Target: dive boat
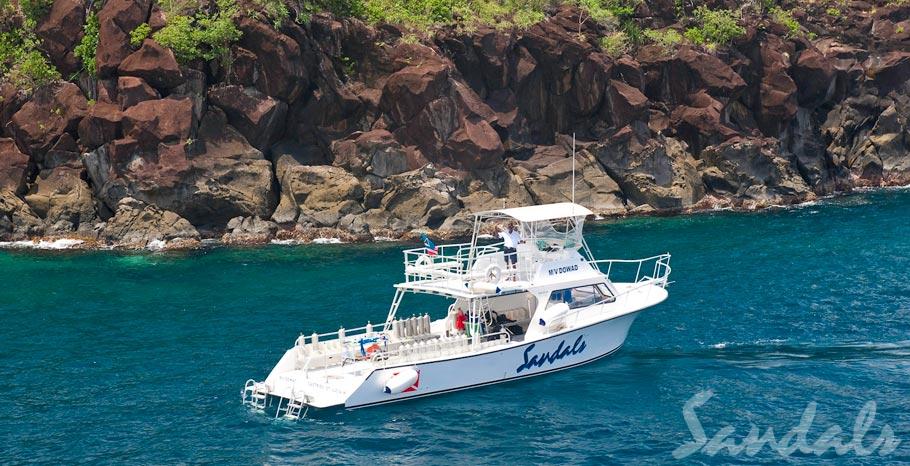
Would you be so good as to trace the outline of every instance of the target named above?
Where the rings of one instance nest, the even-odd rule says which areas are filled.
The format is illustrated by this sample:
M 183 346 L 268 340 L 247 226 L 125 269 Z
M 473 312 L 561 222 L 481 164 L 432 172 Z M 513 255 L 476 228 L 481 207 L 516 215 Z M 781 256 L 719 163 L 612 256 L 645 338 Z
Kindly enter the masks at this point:
M 593 212 L 580 205 L 568 202 L 488 211 L 475 214 L 471 243 L 435 245 L 428 241 L 425 247 L 404 251 L 404 281 L 395 285 L 395 294 L 384 324 L 299 336 L 263 381 L 248 380 L 241 393 L 245 405 L 296 420 L 311 408 L 341 407 L 351 409 L 373 406 L 531 377 L 577 366 L 611 355 L 621 347 L 638 313 L 667 299 L 670 254 L 634 260 L 595 260 L 582 234 L 583 224 Z M 421 293 L 442 296 L 452 303 L 442 307 L 436 319 L 427 314 L 400 318 L 404 296 Z M 518 225 L 517 265 L 510 265 L 502 244 L 484 232 L 507 224 Z

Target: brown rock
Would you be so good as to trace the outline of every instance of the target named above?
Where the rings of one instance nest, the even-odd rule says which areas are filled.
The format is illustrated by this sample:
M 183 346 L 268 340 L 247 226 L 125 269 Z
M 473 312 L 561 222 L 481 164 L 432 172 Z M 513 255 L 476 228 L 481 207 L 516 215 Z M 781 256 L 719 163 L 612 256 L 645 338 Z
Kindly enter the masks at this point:
M 792 69 L 793 76 L 798 88 L 799 103 L 804 106 L 814 107 L 826 101 L 834 92 L 836 83 L 834 69 L 832 65 L 832 60 L 824 56 L 816 48 L 809 48 L 802 51 Z
M 12 131 L 19 146 L 23 151 L 39 158 L 49 149 L 64 132 L 74 132 L 79 122 L 86 113 L 87 109 L 87 102 L 81 91 L 74 83 L 63 83 L 43 88 L 36 92 L 32 100 L 25 104 L 21 108 L 12 118 L 11 125 Z
M 121 110 L 125 110 L 141 102 L 149 100 L 155 100 L 160 98 L 160 94 L 142 79 L 137 77 L 122 76 L 117 79 L 117 102 Z
M 222 86 L 209 90 L 208 96 L 211 103 L 221 108 L 226 113 L 229 123 L 237 129 L 253 146 L 262 151 L 267 149 L 280 138 L 284 126 L 287 109 L 287 104 L 264 94 L 253 88 L 243 88 L 239 86 Z
M 886 54 L 880 57 L 874 57 L 869 59 L 866 64 L 867 75 L 884 94 L 910 80 L 910 52 L 895 51 Z
M 381 109 L 389 115 L 396 124 L 403 124 L 412 119 L 422 110 L 448 90 L 448 69 L 445 65 L 435 64 L 410 66 L 391 75 L 386 82 L 380 102 Z
M 602 101 L 612 68 L 612 64 L 607 56 L 601 53 L 592 53 L 580 64 L 575 73 L 575 82 L 573 86 L 573 94 L 577 115 L 590 115 L 598 110 Z
M 28 171 L 29 157 L 18 150 L 14 140 L 7 138 L 2 138 L 0 141 L 0 191 L 11 191 L 15 194 L 24 192 Z
M 64 76 L 68 76 L 82 69 L 82 65 L 73 52 L 74 48 L 79 44 L 83 35 L 83 25 L 85 21 L 85 7 L 81 0 L 59 0 L 54 1 L 47 15 L 40 20 L 36 32 L 37 36 L 41 39 L 41 47 L 47 54 L 51 61 Z
M 724 141 L 738 134 L 737 132 L 723 123 L 721 117 L 723 106 L 720 102 L 709 96 L 705 90 L 689 96 L 687 104 L 676 107 L 670 115 L 670 125 L 679 137 L 683 139 L 697 155 L 704 147 Z
M 247 18 L 242 18 L 238 24 L 243 34 L 240 41 L 241 46 L 255 54 L 261 66 L 255 84 L 259 90 L 268 95 L 290 103 L 297 99 L 303 90 L 309 88 L 309 77 L 305 59 L 298 43 L 269 25 Z
M 145 39 L 140 49 L 131 54 L 120 63 L 118 71 L 121 76 L 132 76 L 142 78 L 152 86 L 160 90 L 165 90 L 175 87 L 184 81 L 180 68 L 172 51 L 160 45 L 152 39 Z
M 705 88 L 711 95 L 731 98 L 741 91 L 746 88 L 746 83 L 731 67 L 713 55 L 700 52 L 688 46 L 682 46 L 678 52 L 678 58 L 691 72 L 695 80 L 694 86 Z M 679 79 L 683 76 L 673 75 L 667 79 Z
M 129 108 L 122 115 L 123 133 L 127 138 L 137 141 L 142 149 L 153 150 L 161 143 L 169 144 L 183 142 L 190 138 L 194 131 L 194 122 L 191 100 L 186 98 L 179 100 L 165 99 L 145 101 Z
M 89 108 L 88 113 L 81 121 L 78 127 L 79 140 L 81 144 L 91 150 L 93 150 L 108 142 L 118 139 L 121 135 L 121 124 L 123 116 L 119 106 L 109 103 L 101 102 L 97 102 Z
M 96 64 L 99 77 L 107 77 L 114 73 L 120 65 L 132 52 L 130 45 L 130 33 L 141 24 L 147 21 L 149 15 L 151 0 L 107 0 L 99 12 L 99 41 L 96 56 Z
M 64 133 L 57 141 L 53 147 L 45 154 L 43 159 L 40 164 L 43 169 L 53 169 L 59 167 L 64 167 L 82 170 L 81 153 L 80 148 L 73 137 L 68 133 Z
M 83 160 L 97 197 L 113 212 L 123 197 L 131 197 L 175 213 L 197 225 L 221 228 L 232 218 L 239 216 L 271 216 L 275 203 L 271 164 L 234 129 L 227 124 L 224 113 L 212 107 L 203 119 L 196 142 L 180 140 L 148 149 L 129 137 L 117 140 L 85 155 Z M 130 109 L 139 108 L 147 103 L 142 103 Z
M 607 89 L 607 103 L 606 110 L 614 127 L 620 128 L 635 120 L 641 119 L 645 116 L 648 105 L 648 99 L 638 89 L 620 81 L 615 80 L 611 80 Z
M 12 137 L 13 135 L 10 127 L 10 123 L 13 116 L 21 107 L 26 101 L 25 95 L 13 85 L 9 83 L 0 84 L 0 136 Z

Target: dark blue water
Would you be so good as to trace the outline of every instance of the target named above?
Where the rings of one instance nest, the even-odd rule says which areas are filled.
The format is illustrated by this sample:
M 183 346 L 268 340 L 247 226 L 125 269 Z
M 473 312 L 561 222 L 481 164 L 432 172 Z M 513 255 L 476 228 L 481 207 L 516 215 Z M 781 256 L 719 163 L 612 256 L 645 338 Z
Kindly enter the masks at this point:
M 809 442 L 831 426 L 840 425 L 848 442 L 858 411 L 870 400 L 877 408 L 865 445 L 871 444 L 886 423 L 903 443 L 886 456 L 794 454 L 789 461 L 879 464 L 910 460 L 910 192 L 888 191 L 848 197 L 802 208 L 749 214 L 721 213 L 686 217 L 637 219 L 605 223 L 589 229 L 589 241 L 598 257 L 641 257 L 667 251 L 673 253 L 671 299 L 639 317 L 624 348 L 613 357 L 572 370 L 518 382 L 353 412 L 330 411 L 296 423 L 265 418 L 241 406 L 238 392 L 247 378 L 262 379 L 298 334 L 383 320 L 391 297 L 391 284 L 402 276 L 401 245 L 274 247 L 254 249 L 217 249 L 178 254 L 131 255 L 109 252 L 51 253 L 0 251 L 0 463 L 291 463 L 501 464 L 552 463 L 661 463 L 674 461 L 673 451 L 693 438 L 681 413 L 686 400 L 707 389 L 716 395 L 696 411 L 709 438 L 727 424 L 736 429 L 729 437 L 742 440 L 753 423 L 763 432 L 771 426 L 778 438 L 798 424 L 808 403 L 817 402 Z M 700 450 L 685 461 L 709 463 L 780 463 L 783 459 L 766 446 L 753 457 L 724 450 L 711 457 Z M 413 300 L 420 312 L 430 303 Z

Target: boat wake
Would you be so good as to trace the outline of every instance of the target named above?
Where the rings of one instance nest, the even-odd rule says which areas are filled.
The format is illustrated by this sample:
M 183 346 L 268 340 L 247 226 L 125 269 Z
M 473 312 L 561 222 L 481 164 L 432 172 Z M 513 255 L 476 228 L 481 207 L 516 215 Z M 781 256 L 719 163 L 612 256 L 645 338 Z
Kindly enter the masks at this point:
M 755 342 L 745 343 L 723 342 L 687 351 L 668 352 L 646 351 L 627 351 L 626 356 L 646 359 L 693 358 L 726 361 L 734 364 L 755 365 L 763 365 L 768 362 L 805 361 L 853 361 L 895 359 L 910 359 L 910 340 L 894 342 L 861 342 L 819 346 L 808 344 L 789 343 L 784 340 L 760 340 Z

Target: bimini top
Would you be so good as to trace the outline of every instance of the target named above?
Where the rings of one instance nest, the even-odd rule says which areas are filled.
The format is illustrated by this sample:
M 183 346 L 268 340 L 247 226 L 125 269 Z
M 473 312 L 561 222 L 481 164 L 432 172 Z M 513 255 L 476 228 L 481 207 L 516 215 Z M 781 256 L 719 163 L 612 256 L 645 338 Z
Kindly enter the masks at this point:
M 585 217 L 594 213 L 590 210 L 578 204 L 567 202 L 558 203 L 502 209 L 478 213 L 474 216 L 481 217 L 494 217 L 501 216 L 510 217 L 520 222 L 526 223 L 544 221 L 558 219 L 580 217 Z

